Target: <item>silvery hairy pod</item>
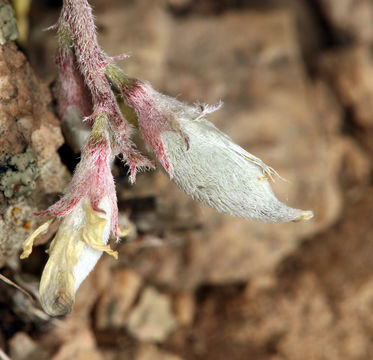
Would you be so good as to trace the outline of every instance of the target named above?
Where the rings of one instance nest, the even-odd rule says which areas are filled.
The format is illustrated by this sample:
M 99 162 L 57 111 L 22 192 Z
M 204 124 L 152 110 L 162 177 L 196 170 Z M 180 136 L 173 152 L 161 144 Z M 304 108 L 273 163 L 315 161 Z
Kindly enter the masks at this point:
M 234 216 L 272 222 L 281 222 L 307 220 L 313 216 L 312 212 L 292 208 L 279 201 L 275 196 L 270 185 L 270 180 L 278 174 L 258 158 L 244 150 L 206 119 L 206 115 L 218 108 L 199 104 L 191 106 L 155 91 L 148 82 L 137 80 L 131 86 L 123 87 L 122 92 L 128 104 L 134 108 L 137 114 L 140 131 L 148 147 L 154 152 L 169 175 L 176 183 L 182 189 L 193 198 L 217 210 Z

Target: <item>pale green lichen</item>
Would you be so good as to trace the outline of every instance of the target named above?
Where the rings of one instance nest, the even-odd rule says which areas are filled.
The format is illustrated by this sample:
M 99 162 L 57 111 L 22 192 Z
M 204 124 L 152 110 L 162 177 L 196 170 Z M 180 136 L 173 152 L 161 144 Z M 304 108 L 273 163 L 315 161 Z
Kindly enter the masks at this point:
M 14 155 L 9 157 L 5 165 L 0 166 L 0 189 L 4 194 L 5 197 L 10 198 L 14 196 L 17 197 L 24 195 L 28 195 L 36 186 L 36 180 L 39 175 L 39 170 L 37 166 L 37 162 L 34 153 L 29 147 L 24 153 Z
M 0 45 L 4 45 L 8 41 L 12 41 L 17 40 L 19 36 L 19 32 L 18 30 L 16 21 L 13 15 L 12 9 L 10 5 L 0 1 Z

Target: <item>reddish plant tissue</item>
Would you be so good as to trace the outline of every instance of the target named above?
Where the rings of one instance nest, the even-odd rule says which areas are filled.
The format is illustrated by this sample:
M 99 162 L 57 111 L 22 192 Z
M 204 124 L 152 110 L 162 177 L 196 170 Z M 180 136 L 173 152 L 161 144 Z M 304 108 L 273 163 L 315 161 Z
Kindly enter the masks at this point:
M 98 46 L 92 12 L 87 0 L 64 0 L 60 18 L 54 28 L 58 34 L 58 47 L 56 61 L 59 71 L 59 97 L 60 115 L 63 119 L 73 112 L 90 129 L 90 133 L 81 151 L 81 158 L 66 193 L 58 202 L 39 214 L 49 214 L 63 219 L 49 252 L 50 257 L 42 276 L 40 287 L 41 302 L 45 311 L 52 315 L 62 315 L 71 311 L 77 288 L 94 266 L 103 252 L 117 256 L 107 245 L 110 232 L 118 238 L 117 224 L 118 214 L 115 187 L 110 165 L 115 156 L 121 154 L 129 169 L 129 181 L 134 184 L 137 171 L 154 168 L 154 163 L 139 153 L 131 139 L 131 134 L 135 131 L 139 132 L 148 148 L 153 152 L 172 180 L 191 197 L 219 211 L 240 217 L 272 222 L 307 220 L 313 216 L 312 212 L 294 209 L 280 202 L 273 193 L 269 182 L 278 174 L 258 158 L 241 148 L 205 118 L 208 114 L 218 109 L 222 105 L 212 106 L 198 103 L 190 105 L 155 91 L 148 82 L 129 77 L 114 64 L 115 60 L 127 56 L 110 57 Z M 27 257 L 32 248 L 33 240 L 49 226 L 49 222 L 38 229 L 25 241 L 23 257 Z M 130 122 L 122 113 L 118 101 L 132 111 L 134 119 Z

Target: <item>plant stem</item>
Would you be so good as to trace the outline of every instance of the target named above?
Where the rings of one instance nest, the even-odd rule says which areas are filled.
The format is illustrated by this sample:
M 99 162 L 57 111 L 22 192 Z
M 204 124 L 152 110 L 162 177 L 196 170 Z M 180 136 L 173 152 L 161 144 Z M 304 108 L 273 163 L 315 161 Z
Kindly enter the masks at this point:
M 122 153 L 125 160 L 130 167 L 131 173 L 131 181 L 134 181 L 135 175 L 138 167 L 153 167 L 149 161 L 136 151 L 133 144 L 130 140 L 131 126 L 121 113 L 109 81 L 105 75 L 105 72 L 109 65 L 113 63 L 115 59 L 108 56 L 100 47 L 97 40 L 92 10 L 87 0 L 64 0 L 61 14 L 58 24 L 58 32 L 60 39 L 59 44 L 69 42 L 65 39 L 69 33 L 73 47 L 76 62 L 87 86 L 91 93 L 93 108 L 93 112 L 87 119 L 93 122 L 97 115 L 106 115 L 110 132 L 113 152 L 114 155 Z

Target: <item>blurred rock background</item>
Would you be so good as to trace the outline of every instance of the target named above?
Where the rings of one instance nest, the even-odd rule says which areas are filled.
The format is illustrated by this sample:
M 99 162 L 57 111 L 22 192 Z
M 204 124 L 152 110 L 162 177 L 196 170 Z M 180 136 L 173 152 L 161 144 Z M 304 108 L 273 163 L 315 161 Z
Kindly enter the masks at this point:
M 128 185 L 126 171 L 118 160 L 113 170 L 116 177 L 121 226 L 131 228 L 131 235 L 116 246 L 120 254 L 118 262 L 105 255 L 79 290 L 73 313 L 61 319 L 49 319 L 34 300 L 40 275 L 46 260 L 45 250 L 54 230 L 42 237 L 30 258 L 20 263 L 18 256 L 22 241 L 42 220 L 31 214 L 54 202 L 67 184 L 78 157 L 64 142 L 60 129 L 53 92 L 56 76 L 54 63 L 55 33 L 41 31 L 56 21 L 60 5 L 58 1 L 34 0 L 28 12 L 29 29 L 19 51 L 10 37 L 0 48 L 0 265 L 2 274 L 31 293 L 31 299 L 0 279 L 0 360 L 7 354 L 12 359 L 99 360 L 190 360 L 369 359 L 373 358 L 373 189 L 371 172 L 373 148 L 373 0 L 93 0 L 100 43 L 110 56 L 125 52 L 133 56 L 120 64 L 130 75 L 149 80 L 156 89 L 189 102 L 226 103 L 222 109 L 211 116 L 211 120 L 242 146 L 278 170 L 290 183 L 278 181 L 273 185 L 279 198 L 292 206 L 313 210 L 316 218 L 308 223 L 264 224 L 220 215 L 188 198 L 160 170 L 140 175 L 135 186 Z

